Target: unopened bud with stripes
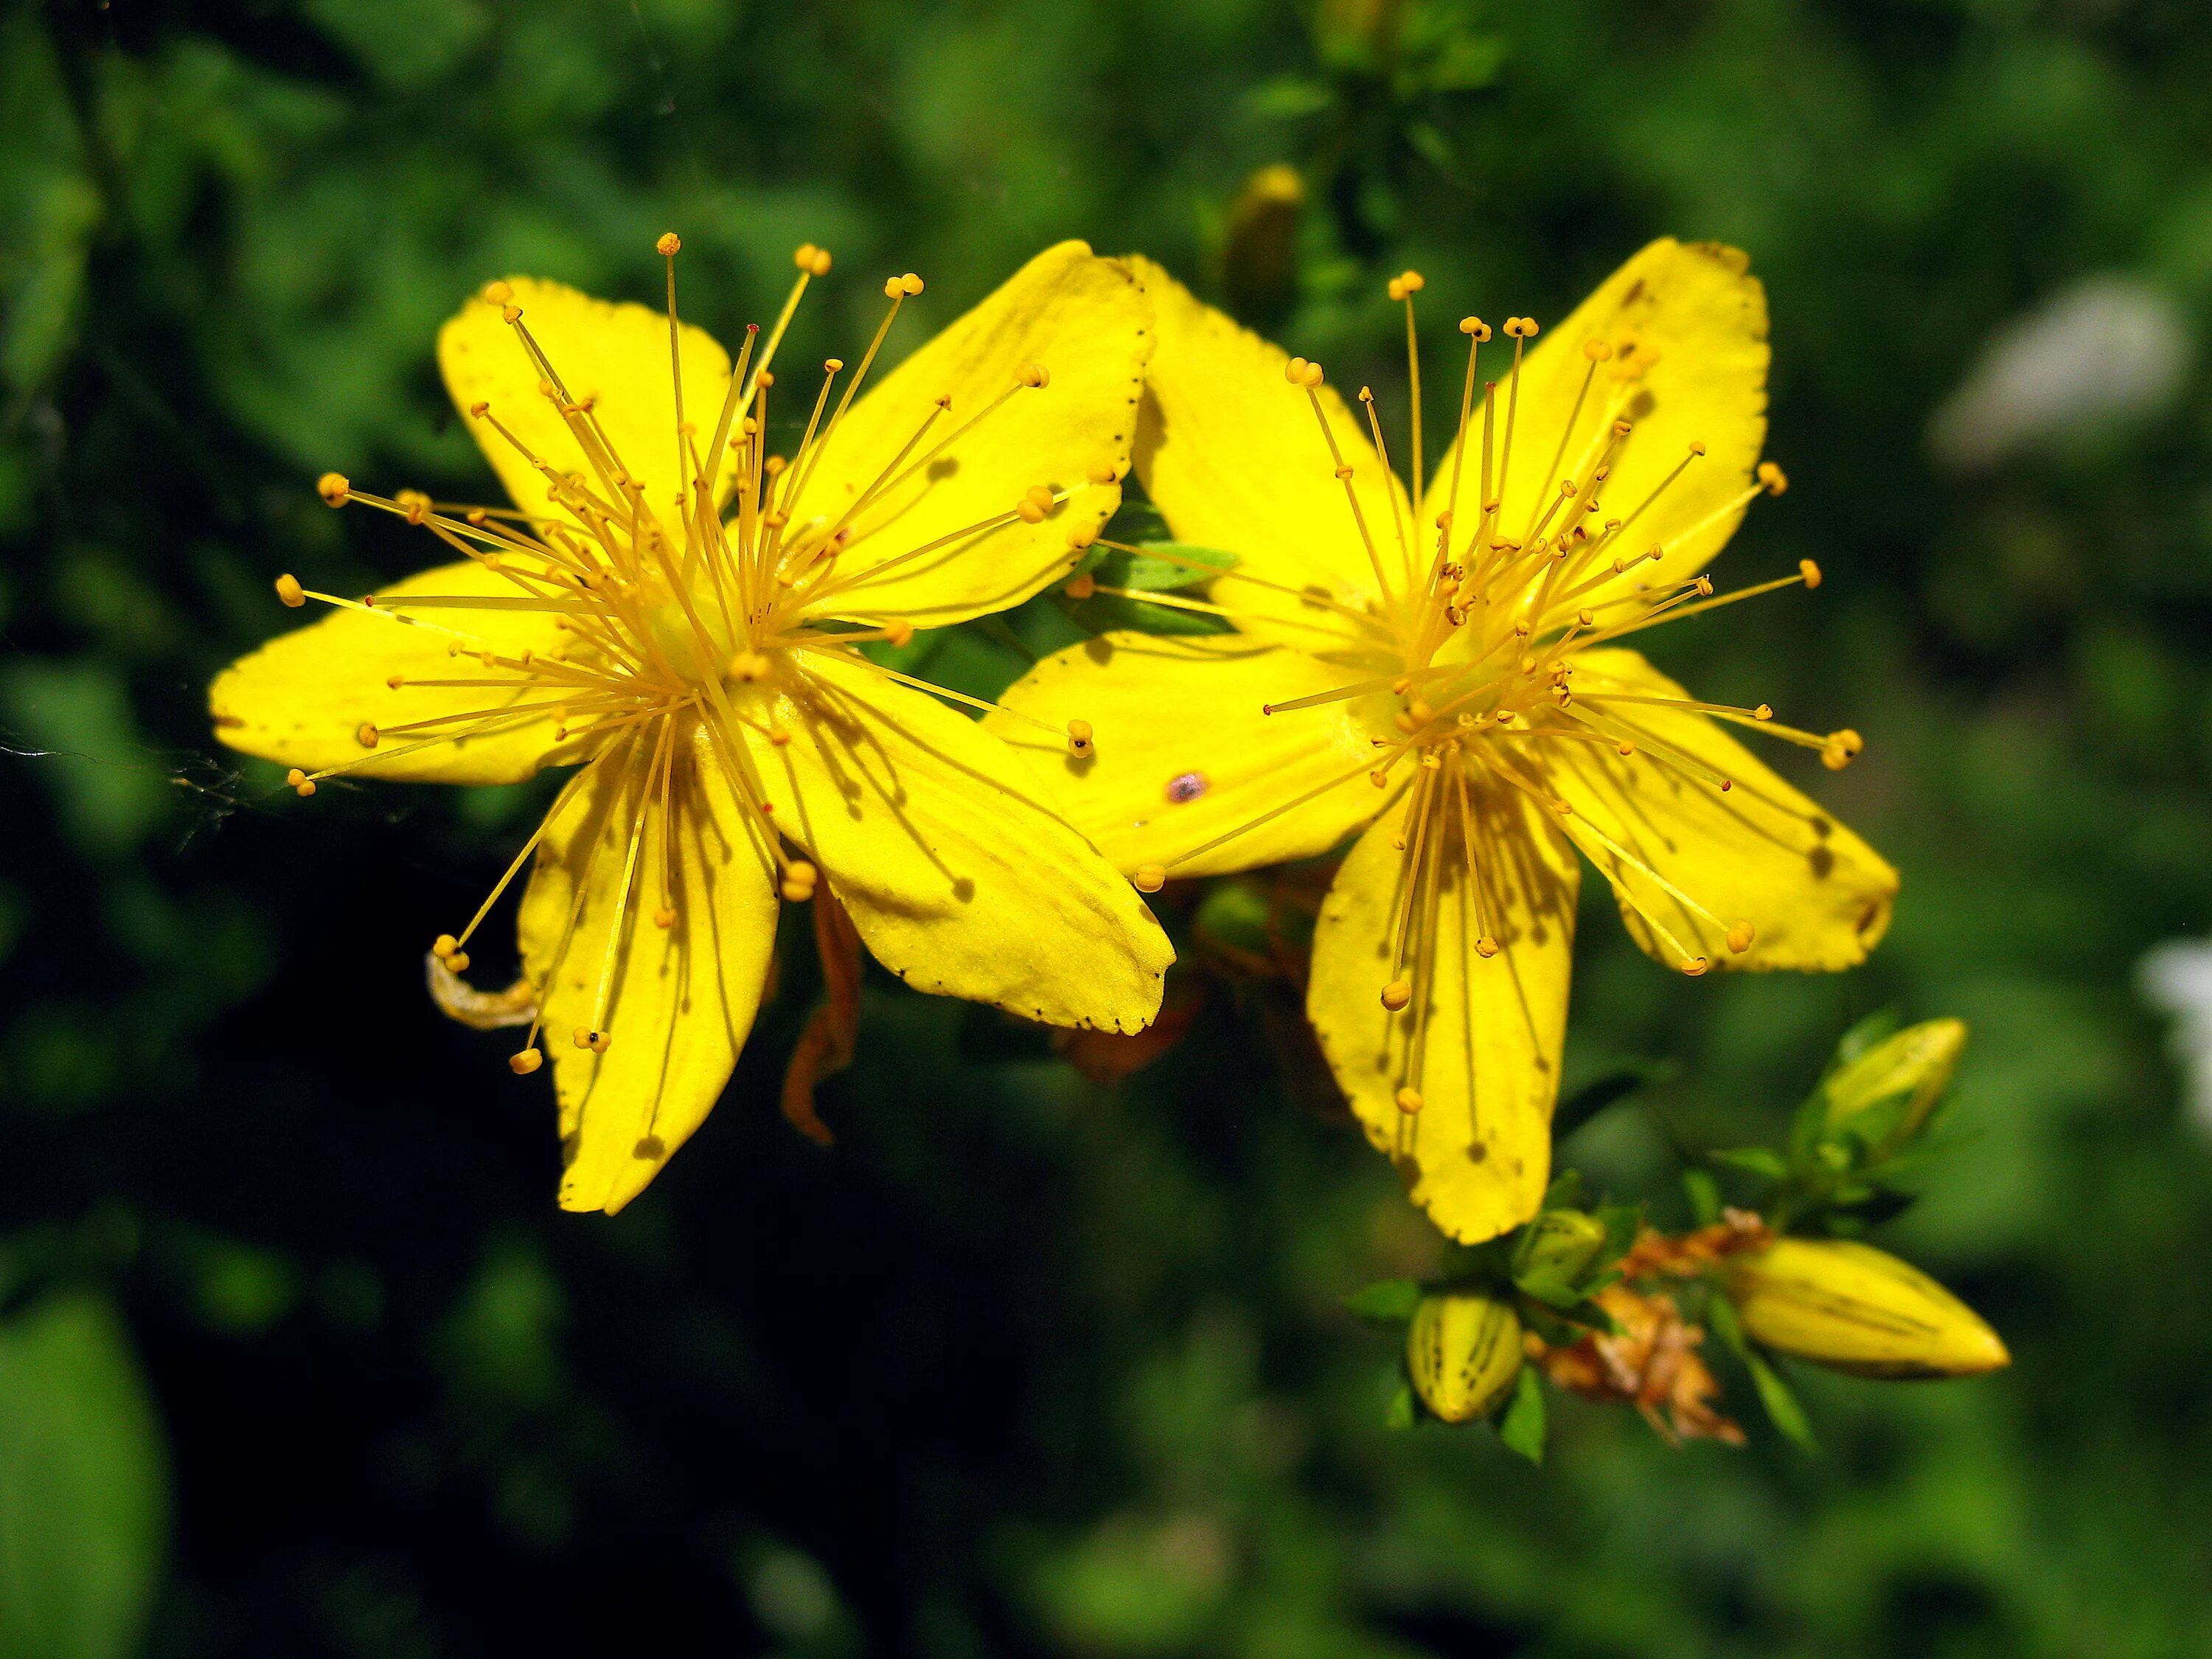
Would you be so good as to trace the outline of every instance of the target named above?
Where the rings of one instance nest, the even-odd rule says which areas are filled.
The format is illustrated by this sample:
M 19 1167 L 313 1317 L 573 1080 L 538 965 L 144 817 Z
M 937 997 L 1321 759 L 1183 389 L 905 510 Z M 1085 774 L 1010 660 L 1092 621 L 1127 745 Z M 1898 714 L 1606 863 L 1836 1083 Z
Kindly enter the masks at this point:
M 1511 1304 L 1498 1297 L 1473 1292 L 1444 1292 L 1424 1297 L 1409 1325 L 1406 1353 L 1408 1370 L 1416 1393 L 1431 1413 L 1447 1422 L 1463 1423 L 1487 1414 L 1502 1401 L 1513 1385 L 1522 1362 L 1522 1327 Z
M 1883 1136 L 1883 1145 L 1893 1147 L 1911 1138 L 1924 1124 L 1952 1079 L 1967 1039 L 1967 1025 L 1957 1018 L 1941 1018 L 1914 1024 L 1882 1041 L 1838 1070 L 1826 1083 L 1827 1130 L 1833 1133 L 1865 1111 L 1885 1102 L 1910 1097 L 1893 1127 Z
M 1976 1375 L 2002 1367 L 2010 1361 L 2005 1345 L 1986 1322 L 1936 1281 L 1893 1255 L 1860 1243 L 1836 1240 L 1783 1239 L 1762 1252 L 1729 1258 L 1721 1271 L 1747 1335 L 1771 1348 L 1853 1375 L 1885 1379 L 1938 1378 Z

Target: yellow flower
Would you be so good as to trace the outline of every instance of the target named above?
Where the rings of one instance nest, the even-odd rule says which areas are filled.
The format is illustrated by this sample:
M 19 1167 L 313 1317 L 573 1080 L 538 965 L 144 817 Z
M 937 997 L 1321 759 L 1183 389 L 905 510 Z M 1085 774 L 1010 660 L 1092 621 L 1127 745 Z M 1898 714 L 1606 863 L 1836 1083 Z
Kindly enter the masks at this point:
M 666 315 L 525 278 L 494 283 L 445 326 L 438 343 L 446 381 L 517 505 L 513 512 L 373 495 L 326 476 L 325 499 L 371 504 L 429 528 L 458 559 L 356 602 L 276 584 L 287 605 L 322 599 L 337 612 L 234 664 L 210 691 L 217 734 L 232 746 L 288 764 L 301 794 L 336 774 L 468 784 L 514 782 L 549 765 L 578 765 L 540 828 L 466 927 L 432 947 L 453 973 L 495 899 L 535 855 L 519 932 L 538 1014 L 513 1069 L 536 1071 L 539 1025 L 550 1032 L 564 1154 L 563 1206 L 613 1211 L 635 1195 L 703 1119 L 724 1086 L 763 994 L 781 897 L 808 900 L 820 870 L 871 951 L 915 988 L 975 999 L 1053 1024 L 1139 1030 L 1155 1015 L 1171 950 L 1128 885 L 1049 806 L 999 739 L 858 648 L 1014 605 L 1066 571 L 1118 504 L 1151 339 L 1149 304 L 1127 270 L 1073 241 L 1050 249 L 856 401 L 900 306 L 923 289 L 913 274 L 885 283 L 890 309 L 851 374 L 830 359 L 820 390 L 772 428 L 773 357 L 804 292 L 830 258 L 811 246 L 773 330 L 748 329 L 736 368 L 712 337 L 677 320 L 672 234 Z M 770 431 L 799 432 L 789 458 L 770 453 Z
M 1117 634 L 1048 659 L 1006 696 L 1009 708 L 1050 722 L 1079 708 L 1095 726 L 1091 752 L 1052 761 L 1069 814 L 1139 887 L 1324 854 L 1364 825 L 1321 911 L 1308 1010 L 1334 1073 L 1374 1142 L 1400 1162 L 1418 1204 L 1462 1242 L 1494 1237 L 1534 1214 L 1547 1182 L 1581 852 L 1607 876 L 1637 942 L 1672 967 L 1834 969 L 1856 963 L 1887 927 L 1896 875 L 1858 839 L 1723 732 L 1723 721 L 1810 747 L 1839 768 L 1860 739 L 1780 726 L 1769 711 L 1697 702 L 1621 642 L 1641 629 L 1797 581 L 1817 585 L 1818 568 L 1719 596 L 1704 573 L 1755 495 L 1785 487 L 1778 469 L 1761 463 L 1768 353 L 1763 293 L 1736 251 L 1660 240 L 1634 257 L 1540 347 L 1534 320 L 1510 317 L 1498 332 L 1473 317 L 1455 436 L 1425 483 L 1411 272 L 1390 283 L 1406 311 L 1413 410 L 1411 494 L 1392 476 L 1372 394 L 1356 416 L 1311 365 L 1244 331 L 1142 261 L 1159 329 L 1135 467 L 1178 541 L 1233 551 L 1241 562 L 1214 586 L 1234 634 L 1168 639 Z

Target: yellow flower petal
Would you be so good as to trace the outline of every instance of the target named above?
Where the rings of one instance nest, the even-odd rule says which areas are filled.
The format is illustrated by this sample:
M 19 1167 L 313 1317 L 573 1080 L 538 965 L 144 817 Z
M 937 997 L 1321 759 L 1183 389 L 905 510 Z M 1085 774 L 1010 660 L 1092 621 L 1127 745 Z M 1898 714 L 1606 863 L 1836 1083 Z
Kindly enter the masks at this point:
M 1627 520 L 1619 551 L 1632 557 L 1659 544 L 1668 550 L 1662 564 L 1638 563 L 1628 579 L 1651 583 L 1686 579 L 1707 566 L 1732 535 L 1765 439 L 1769 352 L 1765 294 L 1741 251 L 1715 244 L 1658 240 L 1632 258 L 1562 323 L 1546 326 L 1521 370 L 1511 462 L 1498 520 L 1507 535 L 1525 540 L 1568 476 L 1587 487 L 1614 416 L 1632 424 L 1597 492 L 1598 512 L 1576 515 L 1593 529 L 1609 518 Z M 1479 511 L 1480 407 L 1471 420 L 1456 520 L 1471 533 Z M 1450 499 L 1452 471 L 1449 451 L 1434 466 L 1421 517 L 1429 523 Z M 1501 337 L 1481 349 L 1484 376 L 1502 376 L 1512 343 Z M 1507 386 L 1500 382 L 1496 429 L 1504 441 Z M 1600 341 L 1613 355 L 1594 363 L 1584 348 Z M 1552 530 L 1567 527 L 1565 515 L 1554 514 Z
M 683 542 L 674 501 L 691 472 L 688 459 L 680 464 L 666 313 L 633 303 L 601 301 L 558 283 L 514 276 L 511 302 L 574 400 L 593 400 L 590 416 L 626 472 L 644 484 L 646 506 Z M 439 361 L 450 393 L 516 505 L 528 513 L 550 513 L 546 480 L 491 422 L 501 424 L 532 453 L 563 473 L 580 473 L 601 499 L 612 499 L 575 430 L 586 418 L 564 416 L 540 389 L 543 378 L 497 305 L 478 297 L 468 301 L 439 333 Z M 710 441 L 729 380 L 730 362 L 721 345 L 702 330 L 682 328 L 683 408 L 702 453 Z M 489 403 L 489 420 L 469 413 L 478 403 Z
M 805 684 L 787 683 L 767 712 L 790 741 L 779 747 L 750 727 L 746 732 L 781 832 L 810 850 L 874 956 L 917 990 L 980 1000 L 1049 1024 L 1138 1030 L 1157 1014 L 1171 949 L 1135 893 L 1079 835 L 1044 805 L 1018 759 L 969 719 L 831 653 L 805 652 L 797 659 Z
M 1626 759 L 1604 744 L 1529 744 L 1530 759 L 1542 763 L 1551 787 L 1574 809 L 1559 824 L 1612 881 L 1631 933 L 1647 952 L 1671 966 L 1681 966 L 1685 951 L 1718 965 L 1764 969 L 1837 969 L 1859 963 L 1887 929 L 1899 880 L 1896 872 L 1851 831 L 1786 782 L 1705 714 L 1646 703 L 1607 702 L 1607 690 L 1640 697 L 1685 698 L 1688 694 L 1632 651 L 1601 648 L 1577 654 L 1573 683 L 1579 704 L 1649 738 Z M 1727 792 L 1656 757 L 1661 749 L 1679 751 L 1733 786 Z M 1711 914 L 1704 917 L 1595 837 L 1601 834 Z M 1756 931 L 1747 953 L 1729 951 L 1727 930 L 1747 920 Z M 1680 951 L 1659 936 L 1662 927 L 1682 945 Z
M 1129 261 L 1152 297 L 1158 337 L 1139 427 L 1135 461 L 1138 475 L 1180 541 L 1235 551 L 1249 574 L 1295 590 L 1310 588 L 1358 608 L 1377 596 L 1377 580 L 1309 395 L 1285 380 L 1286 353 L 1199 301 L 1157 264 L 1136 257 Z M 1426 569 L 1419 536 L 1407 520 L 1403 489 L 1379 461 L 1366 435 L 1367 423 L 1329 384 L 1318 392 L 1394 592 L 1406 591 L 1398 526 L 1405 521 L 1417 564 Z M 1329 619 L 1283 594 L 1233 580 L 1215 585 L 1221 603 L 1258 614 L 1309 623 Z M 1310 629 L 1239 624 L 1310 648 L 1316 636 Z
M 1095 533 L 1118 507 L 1144 373 L 1152 352 L 1149 306 L 1128 271 L 1076 240 L 1048 248 L 860 397 L 842 418 L 793 503 L 794 539 L 810 518 L 836 527 L 859 501 L 823 614 L 902 617 L 925 626 L 942 625 L 1013 605 L 1066 572 L 1078 555 L 1070 535 Z M 1035 488 L 1063 496 L 1034 524 L 1012 515 Z M 1042 386 L 1024 386 L 1021 377 L 1032 364 L 1047 371 Z
M 1124 872 L 1156 862 L 1184 877 L 1237 871 L 1323 854 L 1375 814 L 1385 799 L 1367 780 L 1376 756 L 1358 715 L 1365 698 L 1266 715 L 1262 706 L 1331 690 L 1373 675 L 1237 635 L 1164 637 L 1117 632 L 1043 659 L 1001 699 L 1006 706 L 1062 731 L 1074 719 L 1090 721 L 1094 733 L 1089 755 L 1074 756 L 1065 740 L 1002 713 L 988 715 L 984 726 L 1034 762 L 1067 818 Z M 1279 815 L 1192 859 L 1179 856 L 1279 811 Z
M 1379 993 L 1394 976 L 1393 934 L 1407 856 L 1395 844 L 1408 818 L 1404 799 L 1358 842 L 1323 902 L 1315 938 L 1307 1009 L 1326 1057 L 1372 1143 L 1397 1161 L 1414 1200 L 1451 1237 L 1473 1243 L 1507 1231 L 1535 1213 L 1549 1176 L 1550 1135 L 1568 999 L 1577 869 L 1571 852 L 1518 795 L 1487 781 L 1472 786 L 1484 917 L 1501 949 L 1486 960 L 1472 949 L 1477 933 L 1452 817 L 1426 990 L 1427 1020 L 1417 1111 L 1397 1103 L 1424 991 L 1401 1013 L 1384 1009 Z
M 552 1056 L 565 1164 L 558 1199 L 565 1209 L 617 1211 L 641 1191 L 716 1103 L 753 1022 L 763 993 L 775 938 L 777 902 L 759 851 L 714 751 L 696 725 L 682 736 L 672 771 L 675 856 L 672 882 L 665 871 L 660 813 L 645 809 L 635 878 L 623 902 L 632 832 L 640 821 L 653 740 L 637 739 L 562 797 L 521 908 L 520 932 L 526 970 L 541 988 L 544 1046 Z M 610 1008 L 602 1024 L 595 1011 L 618 910 L 621 945 L 615 954 Z M 575 1045 L 574 1030 L 596 1025 L 611 1039 L 603 1054 Z M 672 926 L 658 925 L 663 905 L 675 911 Z
M 388 730 L 447 715 L 544 702 L 544 696 L 501 686 L 441 688 L 388 684 L 394 674 L 410 680 L 514 678 L 505 671 L 484 668 L 470 652 L 488 648 L 511 658 L 527 649 L 550 656 L 565 640 L 549 613 L 514 611 L 426 611 L 423 623 L 410 625 L 397 610 L 370 613 L 343 608 L 302 629 L 278 636 L 218 675 L 209 693 L 216 737 L 231 748 L 311 771 L 343 766 L 356 775 L 400 781 L 479 784 L 514 782 L 534 775 L 555 746 L 553 722 L 544 714 L 515 716 L 480 735 L 417 747 L 450 726 L 415 732 Z M 471 561 L 426 571 L 380 591 L 384 599 L 417 595 L 519 596 L 516 584 Z M 373 750 L 359 740 L 364 725 L 379 732 Z

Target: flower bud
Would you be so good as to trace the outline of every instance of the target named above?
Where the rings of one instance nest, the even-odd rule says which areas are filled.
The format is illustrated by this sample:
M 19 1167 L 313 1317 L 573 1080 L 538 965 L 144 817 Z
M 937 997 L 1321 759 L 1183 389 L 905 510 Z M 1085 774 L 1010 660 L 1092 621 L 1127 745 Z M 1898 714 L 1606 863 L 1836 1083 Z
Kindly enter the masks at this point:
M 1746 1334 L 1760 1344 L 1851 1375 L 1891 1379 L 1963 1376 L 1997 1369 L 2010 1361 L 2005 1346 L 1990 1326 L 1944 1287 L 1908 1264 L 1879 1249 L 1852 1241 L 1783 1239 L 1765 1251 L 1727 1259 L 1721 1270 Z
M 1901 1113 L 1879 1144 L 1893 1147 L 1911 1138 L 1921 1128 L 1950 1082 L 1966 1043 L 1968 1030 L 1962 1020 L 1944 1018 L 1912 1025 L 1878 1043 L 1830 1076 L 1826 1085 L 1827 1130 L 1832 1134 L 1857 1115 L 1886 1102 L 1903 1100 Z
M 1463 1423 L 1487 1414 L 1502 1401 L 1512 1387 L 1523 1359 L 1520 1319 L 1508 1303 L 1492 1295 L 1451 1291 L 1425 1296 L 1409 1325 L 1406 1352 L 1407 1366 L 1416 1393 L 1430 1412 L 1445 1422 Z
M 1529 1225 L 1516 1252 L 1516 1278 L 1554 1277 L 1570 1285 L 1579 1282 L 1606 1243 L 1607 1229 L 1595 1217 L 1579 1210 L 1562 1209 L 1543 1212 Z

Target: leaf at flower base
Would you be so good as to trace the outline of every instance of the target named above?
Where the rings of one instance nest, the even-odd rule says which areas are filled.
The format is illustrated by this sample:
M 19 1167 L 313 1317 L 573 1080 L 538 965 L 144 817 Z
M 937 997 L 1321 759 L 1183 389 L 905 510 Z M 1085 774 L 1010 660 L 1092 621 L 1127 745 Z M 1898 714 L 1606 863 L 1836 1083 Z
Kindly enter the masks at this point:
M 1519 1372 L 1512 1395 L 1498 1419 L 1497 1428 L 1501 1443 L 1536 1466 L 1543 1462 L 1547 1435 L 1547 1412 L 1538 1368 L 1528 1364 Z
M 1769 1358 L 1747 1339 L 1733 1302 L 1717 1291 L 1707 1303 L 1705 1322 L 1742 1360 L 1750 1373 L 1765 1413 L 1778 1431 L 1806 1451 L 1818 1453 L 1819 1445 L 1802 1403 Z
M 1407 1278 L 1373 1283 L 1342 1298 L 1344 1306 L 1357 1317 L 1376 1323 L 1401 1325 L 1412 1318 L 1420 1302 L 1424 1290 L 1419 1282 Z

